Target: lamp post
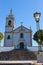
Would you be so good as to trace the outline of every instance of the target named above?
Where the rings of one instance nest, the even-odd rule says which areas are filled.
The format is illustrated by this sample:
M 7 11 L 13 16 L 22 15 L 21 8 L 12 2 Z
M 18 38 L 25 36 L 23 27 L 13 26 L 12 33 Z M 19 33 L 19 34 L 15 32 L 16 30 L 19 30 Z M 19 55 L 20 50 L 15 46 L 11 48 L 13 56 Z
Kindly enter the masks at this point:
M 41 13 L 36 12 L 35 14 L 34 12 L 34 17 L 36 22 L 37 30 L 37 31 L 40 30 L 39 22 L 41 14 Z
M 41 30 L 40 29 L 39 21 L 40 19 L 41 13 L 36 12 L 35 11 L 34 16 L 36 23 L 37 31 Z M 39 38 L 40 33 L 37 33 L 38 38 L 38 42 L 41 43 L 40 36 Z M 38 50 L 39 52 L 42 51 L 40 43 L 38 46 Z

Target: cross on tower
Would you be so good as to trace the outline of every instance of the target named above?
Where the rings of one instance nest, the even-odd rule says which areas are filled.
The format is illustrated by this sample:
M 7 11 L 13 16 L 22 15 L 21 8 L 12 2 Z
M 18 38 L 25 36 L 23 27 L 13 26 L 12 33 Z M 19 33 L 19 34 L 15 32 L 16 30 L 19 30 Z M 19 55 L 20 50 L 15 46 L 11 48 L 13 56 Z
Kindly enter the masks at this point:
M 24 22 L 21 22 L 21 26 L 23 23 Z

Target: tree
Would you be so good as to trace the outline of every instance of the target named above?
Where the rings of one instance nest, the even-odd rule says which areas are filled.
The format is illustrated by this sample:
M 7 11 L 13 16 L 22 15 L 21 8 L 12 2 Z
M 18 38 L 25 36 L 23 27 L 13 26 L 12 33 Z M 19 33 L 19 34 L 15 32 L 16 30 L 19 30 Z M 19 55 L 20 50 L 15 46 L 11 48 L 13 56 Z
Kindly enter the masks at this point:
M 36 32 L 33 36 L 33 40 L 34 40 L 40 45 L 42 45 L 43 41 L 43 30 L 40 30 Z
M 1 41 L 3 38 L 4 37 L 2 33 L 0 31 L 0 43 L 1 45 Z

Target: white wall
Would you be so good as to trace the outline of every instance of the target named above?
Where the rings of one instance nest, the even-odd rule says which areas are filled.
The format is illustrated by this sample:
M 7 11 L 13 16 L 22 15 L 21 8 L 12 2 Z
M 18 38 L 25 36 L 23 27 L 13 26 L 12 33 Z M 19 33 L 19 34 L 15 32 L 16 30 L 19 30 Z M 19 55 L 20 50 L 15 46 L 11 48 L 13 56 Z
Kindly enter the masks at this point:
M 4 44 L 7 48 L 8 47 L 12 46 L 12 34 L 10 33 L 6 33 L 5 36 L 5 40 Z M 10 39 L 7 39 L 8 35 L 10 35 Z
M 27 49 L 29 49 L 31 51 L 38 51 L 39 49 L 39 47 L 37 46 L 33 46 L 31 47 L 27 47 Z M 42 49 L 43 52 L 43 46 L 41 47 Z
M 5 52 L 10 51 L 14 49 L 14 47 L 0 47 L 0 52 L 4 52 L 5 50 Z M 34 52 L 34 51 L 38 51 L 38 46 L 33 46 L 31 47 L 27 47 L 27 49 Z M 43 46 L 42 49 L 43 51 Z
M 20 33 L 14 33 L 13 38 L 13 46 L 15 46 L 19 45 Z M 24 35 L 24 39 L 27 46 L 31 46 L 30 39 L 30 33 L 23 33 Z
M 5 52 L 10 51 L 14 49 L 14 47 L 0 47 L 0 52 Z
M 19 42 L 20 34 L 18 33 L 14 33 L 13 38 L 13 46 L 17 46 L 19 44 L 18 40 Z
M 30 39 L 30 33 L 24 33 L 24 38 L 26 42 L 27 46 L 31 46 Z
M 12 27 L 6 27 L 5 30 L 5 32 L 11 32 L 12 31 Z

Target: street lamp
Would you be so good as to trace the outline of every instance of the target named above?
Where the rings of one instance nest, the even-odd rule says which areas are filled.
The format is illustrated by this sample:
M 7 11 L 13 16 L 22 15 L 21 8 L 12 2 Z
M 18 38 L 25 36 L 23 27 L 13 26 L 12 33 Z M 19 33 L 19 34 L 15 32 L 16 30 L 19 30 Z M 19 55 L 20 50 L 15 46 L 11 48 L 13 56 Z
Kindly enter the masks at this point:
M 41 13 L 36 12 L 35 11 L 34 16 L 36 23 L 37 31 L 41 30 L 40 29 L 39 21 L 40 19 Z M 38 38 L 38 42 L 41 43 L 40 36 L 39 38 L 40 33 L 37 33 Z M 40 44 L 38 47 L 39 51 L 41 51 L 42 50 Z
M 40 20 L 41 13 L 36 12 L 35 14 L 34 12 L 34 15 L 36 22 L 39 22 L 39 18 Z
M 41 14 L 42 13 L 35 12 L 34 14 L 35 22 L 36 20 L 37 31 L 40 30 L 39 22 Z

